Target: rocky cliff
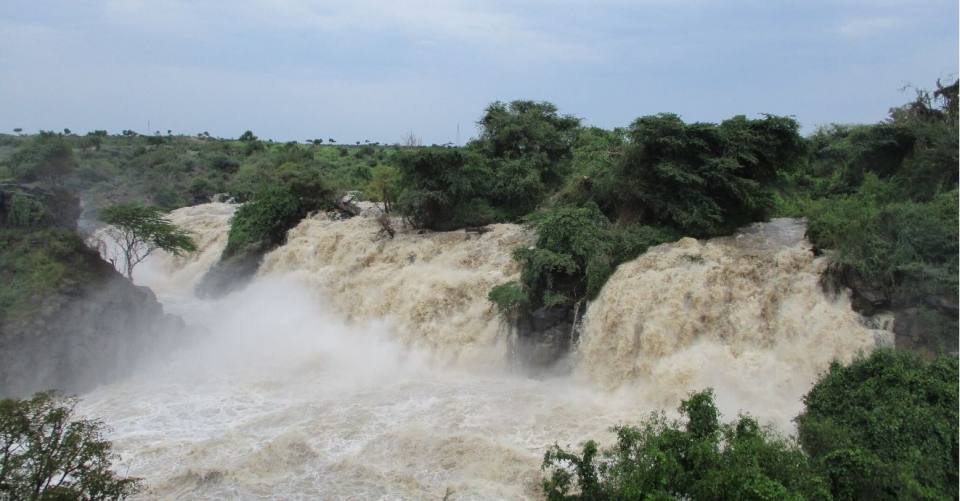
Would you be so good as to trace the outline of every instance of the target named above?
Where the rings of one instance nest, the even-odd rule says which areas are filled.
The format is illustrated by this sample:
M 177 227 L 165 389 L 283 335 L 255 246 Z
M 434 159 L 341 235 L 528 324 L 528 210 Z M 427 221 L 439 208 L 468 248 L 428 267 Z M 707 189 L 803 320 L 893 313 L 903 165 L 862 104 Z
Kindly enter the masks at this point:
M 67 392 L 78 392 L 123 373 L 156 348 L 163 338 L 183 330 L 182 320 L 167 314 L 149 289 L 135 286 L 84 244 L 75 230 L 75 217 L 79 210 L 76 198 L 62 190 L 5 185 L 0 196 L 0 278 L 0 396 L 24 396 L 36 391 L 53 388 Z M 42 215 L 28 219 L 10 217 L 17 209 L 10 206 L 27 199 Z

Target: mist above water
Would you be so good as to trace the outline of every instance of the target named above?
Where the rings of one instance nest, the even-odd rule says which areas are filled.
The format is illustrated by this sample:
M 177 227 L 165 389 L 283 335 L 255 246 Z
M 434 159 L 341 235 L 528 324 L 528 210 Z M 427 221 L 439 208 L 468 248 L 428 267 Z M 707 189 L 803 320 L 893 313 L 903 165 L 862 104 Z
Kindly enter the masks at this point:
M 146 477 L 151 498 L 442 498 L 449 487 L 457 499 L 538 498 L 542 452 L 550 443 L 577 444 L 588 438 L 609 439 L 609 426 L 639 421 L 649 410 L 675 407 L 687 392 L 713 385 L 728 419 L 742 409 L 787 429 L 804 393 L 833 357 L 846 358 L 872 345 L 871 333 L 859 325 L 845 298 L 826 298 L 815 285 L 819 266 L 800 236 L 775 238 L 789 223 L 759 228 L 762 239 L 705 243 L 688 240 L 663 246 L 619 268 L 589 311 L 573 375 L 534 380 L 506 364 L 506 332 L 485 296 L 491 286 L 517 277 L 510 250 L 529 241 L 529 234 L 515 225 L 496 225 L 484 235 L 399 233 L 395 240 L 374 240 L 378 227 L 372 219 L 328 220 L 321 215 L 304 221 L 290 233 L 288 243 L 267 256 L 260 273 L 248 288 L 218 300 L 199 300 L 191 288 L 222 251 L 232 206 L 209 204 L 174 211 L 172 220 L 197 234 L 200 252 L 186 258 L 154 255 L 138 271 L 136 281 L 153 287 L 170 311 L 208 329 L 174 353 L 160 356 L 132 377 L 84 395 L 83 411 L 107 421 L 125 473 Z

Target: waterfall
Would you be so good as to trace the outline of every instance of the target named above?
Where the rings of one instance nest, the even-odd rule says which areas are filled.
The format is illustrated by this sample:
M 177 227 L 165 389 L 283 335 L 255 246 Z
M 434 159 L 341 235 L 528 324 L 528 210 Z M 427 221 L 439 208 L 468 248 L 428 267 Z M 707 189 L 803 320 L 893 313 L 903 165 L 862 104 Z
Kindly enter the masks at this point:
M 688 392 L 710 386 L 716 390 L 719 408 L 728 418 L 745 411 L 788 431 L 803 394 L 834 358 L 844 360 L 873 347 L 873 333 L 861 325 L 845 296 L 827 297 L 817 283 L 826 261 L 812 254 L 800 220 L 778 220 L 749 227 L 736 236 L 702 241 L 687 239 L 660 246 L 619 267 L 594 302 L 582 306 L 573 374 L 532 378 L 507 367 L 508 332 L 486 295 L 492 286 L 518 278 L 519 270 L 511 255 L 514 247 L 531 244 L 534 235 L 519 225 L 493 224 L 486 233 L 399 231 L 394 239 L 377 237 L 379 226 L 373 218 L 332 219 L 323 214 L 311 215 L 288 233 L 287 243 L 266 255 L 257 276 L 247 288 L 216 300 L 196 299 L 191 290 L 223 250 L 233 205 L 206 204 L 173 211 L 171 220 L 194 234 L 200 251 L 184 257 L 152 255 L 135 274 L 136 282 L 153 287 L 170 310 L 207 329 L 187 347 L 130 377 L 84 395 L 80 411 L 106 420 L 124 472 L 146 477 L 149 498 L 342 498 L 441 499 L 449 487 L 461 499 L 538 499 L 542 452 L 553 442 L 575 445 L 589 438 L 610 441 L 610 426 L 635 422 L 654 409 L 673 409 Z
M 847 296 L 827 297 L 818 283 L 827 263 L 824 257 L 815 257 L 804 237 L 805 223 L 794 219 L 777 219 L 749 226 L 734 236 L 701 241 L 689 238 L 656 247 L 633 261 L 620 265 L 588 310 L 578 354 L 577 373 L 604 388 L 638 393 L 638 398 L 670 406 L 692 389 L 715 387 L 720 401 L 752 411 L 761 408 L 780 414 L 780 419 L 788 420 L 801 409 L 800 399 L 833 359 L 846 361 L 859 352 L 867 352 L 874 347 L 874 333 L 862 325 Z

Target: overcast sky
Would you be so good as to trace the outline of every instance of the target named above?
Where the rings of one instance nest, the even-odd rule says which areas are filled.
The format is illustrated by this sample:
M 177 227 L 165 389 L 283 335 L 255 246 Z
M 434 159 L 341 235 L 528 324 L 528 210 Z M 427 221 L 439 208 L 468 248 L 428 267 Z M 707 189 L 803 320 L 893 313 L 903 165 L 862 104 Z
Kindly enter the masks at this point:
M 736 114 L 776 113 L 795 116 L 807 130 L 826 122 L 872 122 L 884 118 L 889 107 L 911 99 L 902 86 L 932 87 L 937 79 L 955 79 L 958 65 L 958 0 L 755 0 L 600 0 L 466 1 L 338 0 L 1 0 L 0 5 L 0 133 L 14 129 L 133 130 L 159 130 L 236 137 L 246 129 L 275 140 L 334 138 L 341 143 L 366 140 L 396 143 L 410 129 L 429 143 L 455 141 L 459 122 L 461 142 L 476 133 L 475 123 L 487 104 L 495 100 L 529 99 L 553 101 L 561 110 L 603 127 L 625 126 L 639 116 L 670 110 L 690 121 L 718 121 Z

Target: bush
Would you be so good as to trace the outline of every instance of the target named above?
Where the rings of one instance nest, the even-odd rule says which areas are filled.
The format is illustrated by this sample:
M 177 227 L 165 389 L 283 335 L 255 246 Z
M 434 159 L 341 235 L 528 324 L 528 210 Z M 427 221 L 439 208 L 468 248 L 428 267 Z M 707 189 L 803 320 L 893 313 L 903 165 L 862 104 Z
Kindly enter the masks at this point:
M 668 421 L 663 414 L 653 414 L 638 426 L 616 426 L 617 441 L 613 447 L 600 453 L 594 441 L 587 442 L 579 455 L 555 445 L 546 452 L 542 468 L 550 471 L 550 476 L 542 482 L 548 500 L 663 499 L 741 499 L 745 500 L 830 499 L 830 494 L 825 483 L 809 465 L 806 457 L 795 443 L 760 425 L 750 416 L 741 416 L 730 424 L 721 425 L 712 390 L 692 394 L 678 409 L 686 422 Z
M 514 313 L 526 303 L 526 295 L 518 282 L 512 281 L 507 283 L 496 286 L 492 288 L 488 295 L 488 299 L 496 305 L 501 314 L 510 315 Z
M 955 295 L 957 290 L 958 257 L 960 253 L 958 227 L 957 190 L 941 193 L 928 202 L 899 201 L 897 187 L 868 174 L 863 186 L 854 194 L 809 202 L 805 211 L 809 219 L 808 236 L 818 247 L 834 249 L 834 260 L 851 266 L 867 280 L 893 295 L 900 295 L 902 300 L 908 300 L 913 296 L 948 291 Z
M 11 158 L 9 162 L 15 178 L 20 181 L 29 182 L 39 181 L 60 183 L 68 175 L 73 171 L 76 163 L 72 148 L 62 136 L 49 132 L 41 132 L 38 136 L 22 145 Z
M 468 226 L 482 225 L 497 221 L 498 215 L 485 198 L 491 173 L 481 157 L 467 150 L 433 147 L 403 152 L 396 160 L 403 191 L 398 204 L 399 208 L 416 226 L 441 231 Z
M 6 224 L 15 227 L 30 227 L 40 225 L 46 221 L 50 220 L 50 216 L 46 209 L 45 205 L 30 195 L 19 193 L 15 193 L 10 196 L 7 207 L 0 207 L 6 211 Z
M 518 100 L 509 103 L 495 102 L 488 106 L 478 124 L 481 128 L 480 137 L 470 146 L 481 152 L 487 158 L 501 161 L 520 160 L 525 170 L 533 170 L 538 182 L 551 187 L 557 186 L 566 173 L 565 168 L 580 126 L 580 120 L 570 115 L 559 115 L 556 107 L 552 103 Z
M 671 226 L 687 234 L 700 237 L 727 233 L 744 224 L 766 218 L 773 205 L 771 188 L 781 170 L 789 170 L 800 158 L 804 150 L 797 123 L 793 119 L 768 115 L 758 120 L 749 120 L 741 115 L 718 124 L 685 124 L 674 114 L 661 114 L 637 119 L 629 130 L 630 141 L 616 167 L 602 184 L 609 187 L 612 200 L 600 200 L 597 205 L 615 208 L 614 217 L 621 221 L 637 221 L 647 224 Z
M 72 231 L 54 227 L 17 229 L 0 227 L 0 284 L 0 322 L 28 317 L 42 307 L 44 299 L 56 293 L 62 287 L 67 287 L 91 279 L 84 270 L 90 269 L 84 259 L 89 251 L 81 239 Z
M 141 488 L 141 479 L 121 477 L 111 471 L 112 462 L 111 443 L 103 438 L 103 424 L 99 421 L 74 418 L 75 398 L 58 399 L 51 393 L 39 393 L 29 400 L 0 400 L 0 489 L 0 499 L 66 500 L 71 499 L 120 499 L 137 493 Z
M 254 195 L 252 201 L 245 204 L 238 209 L 233 217 L 226 247 L 222 258 L 226 258 L 245 252 L 264 252 L 284 242 L 288 230 L 293 227 L 310 212 L 330 207 L 334 198 L 333 194 L 318 171 L 307 166 L 291 163 L 286 163 L 277 168 L 273 175 L 273 181 Z
M 565 303 L 571 303 L 583 297 L 593 297 L 612 272 L 612 243 L 608 237 L 609 221 L 594 205 L 584 208 L 561 207 L 532 216 L 531 220 L 538 236 L 535 246 L 515 249 L 514 258 L 522 264 L 521 281 L 533 304 L 550 306 Z
M 674 239 L 672 232 L 657 228 L 635 225 L 624 227 L 614 227 L 594 204 L 583 207 L 561 206 L 531 215 L 529 219 L 538 236 L 535 246 L 516 248 L 514 258 L 522 265 L 520 284 L 527 299 L 525 304 L 533 308 L 575 303 L 583 299 L 593 299 L 619 264 L 643 254 L 648 247 Z
M 956 356 L 943 356 L 931 362 L 924 362 L 915 355 L 903 351 L 879 350 L 867 357 L 859 359 L 845 367 L 836 362 L 804 398 L 806 408 L 796 419 L 801 444 L 830 483 L 834 495 L 839 499 L 956 499 L 958 494 L 958 365 Z
M 293 193 L 279 188 L 267 188 L 259 193 L 254 200 L 238 208 L 232 220 L 227 243 L 223 253 L 224 258 L 250 251 L 264 251 L 283 242 L 287 230 L 297 224 L 304 214 L 301 204 Z

